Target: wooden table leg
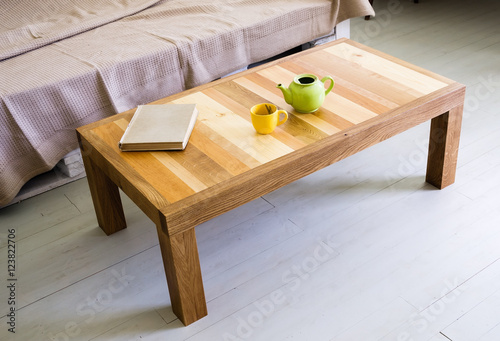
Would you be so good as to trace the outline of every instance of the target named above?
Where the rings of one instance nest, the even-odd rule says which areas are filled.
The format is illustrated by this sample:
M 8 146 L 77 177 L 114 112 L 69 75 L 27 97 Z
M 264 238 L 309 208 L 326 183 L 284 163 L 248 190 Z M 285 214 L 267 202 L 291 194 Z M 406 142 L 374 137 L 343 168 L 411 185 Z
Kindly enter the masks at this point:
M 159 240 L 170 296 L 173 311 L 176 315 L 186 326 L 198 320 L 207 315 L 207 309 L 204 291 L 195 233 L 194 228 L 171 236 L 167 235 L 166 222 L 165 218 L 160 212 L 160 220 L 163 226 L 157 226 Z
M 461 126 L 463 110 L 463 105 L 455 108 L 446 113 L 432 119 L 431 124 L 428 161 L 427 168 L 426 181 L 440 189 L 442 189 L 453 183 L 455 179 Z
M 118 188 L 113 182 L 97 165 L 93 163 L 92 159 L 83 152 L 82 156 L 93 202 L 99 226 L 108 235 L 112 234 L 127 227 L 122 204 Z

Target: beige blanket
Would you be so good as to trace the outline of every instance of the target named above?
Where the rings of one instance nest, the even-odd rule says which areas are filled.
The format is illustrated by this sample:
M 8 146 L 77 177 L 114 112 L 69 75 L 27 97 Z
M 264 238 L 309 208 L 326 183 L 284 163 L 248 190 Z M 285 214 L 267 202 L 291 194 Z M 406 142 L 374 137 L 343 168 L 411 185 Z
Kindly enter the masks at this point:
M 16 1 L 2 1 L 0 13 L 0 60 L 6 59 L 68 37 L 136 13 L 160 1 L 158 0 L 115 0 L 111 1 L 97 0 L 45 0 L 41 1 L 31 0 L 18 0 Z
M 102 118 L 210 81 L 247 65 L 267 58 L 331 32 L 337 22 L 353 17 L 374 14 L 367 0 L 231 0 L 167 0 L 118 21 L 108 17 L 109 23 L 7 59 L 0 61 L 0 205 L 9 202 L 28 179 L 51 169 L 63 155 L 77 147 L 75 128 Z M 135 3 L 121 0 L 117 4 Z

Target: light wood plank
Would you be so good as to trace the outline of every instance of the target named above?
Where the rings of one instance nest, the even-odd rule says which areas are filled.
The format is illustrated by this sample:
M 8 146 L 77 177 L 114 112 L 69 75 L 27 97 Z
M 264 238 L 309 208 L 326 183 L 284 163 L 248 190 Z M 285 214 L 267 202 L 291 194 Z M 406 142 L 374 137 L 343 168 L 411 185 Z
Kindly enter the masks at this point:
M 393 62 L 385 58 L 382 58 L 349 44 L 339 44 L 325 49 L 325 51 L 376 73 L 409 87 L 414 90 L 423 94 L 427 94 L 447 86 L 448 84 L 432 77 L 430 77 Z
M 256 133 L 251 123 L 243 119 L 217 102 L 202 93 L 196 93 L 174 101 L 176 103 L 196 103 L 199 111 L 199 119 L 206 125 L 227 139 L 253 157 L 263 163 L 273 160 L 290 152 L 293 150 L 276 139 L 271 135 L 261 135 Z
M 191 173 L 189 172 L 179 163 L 167 153 L 152 153 L 162 164 L 168 168 L 178 177 L 191 188 L 196 192 L 200 191 L 209 187 L 201 181 Z

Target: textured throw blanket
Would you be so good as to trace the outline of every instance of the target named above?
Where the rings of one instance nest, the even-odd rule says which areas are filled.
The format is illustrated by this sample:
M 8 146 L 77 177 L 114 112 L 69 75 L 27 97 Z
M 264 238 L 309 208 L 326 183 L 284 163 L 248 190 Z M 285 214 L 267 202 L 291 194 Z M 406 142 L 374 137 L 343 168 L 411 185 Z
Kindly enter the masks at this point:
M 45 0 L 41 1 L 33 0 L 13 0 L 11 1 L 1 1 L 0 12 L 0 60 L 6 59 L 68 37 L 136 13 L 160 1 L 161 0 L 115 0 L 111 1 L 101 0 Z

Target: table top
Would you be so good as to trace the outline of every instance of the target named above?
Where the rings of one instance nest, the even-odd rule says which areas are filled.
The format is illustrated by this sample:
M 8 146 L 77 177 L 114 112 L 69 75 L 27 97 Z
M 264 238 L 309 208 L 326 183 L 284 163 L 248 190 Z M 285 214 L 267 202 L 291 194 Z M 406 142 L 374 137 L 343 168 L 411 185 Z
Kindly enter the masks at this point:
M 134 109 L 78 129 L 79 133 L 115 166 L 124 178 L 132 174 L 136 180 L 140 179 L 143 194 L 152 197 L 162 197 L 155 205 L 166 206 L 176 203 L 179 208 L 224 192 L 229 193 L 235 190 L 244 191 L 250 185 L 256 186 L 266 178 L 266 174 L 274 170 L 289 168 L 299 160 L 303 160 L 305 170 L 312 159 L 306 159 L 312 153 L 318 158 L 322 156 L 313 152 L 333 146 L 334 141 L 378 125 L 403 113 L 462 88 L 458 83 L 347 39 L 343 39 L 299 53 L 275 62 L 252 69 L 152 103 L 196 103 L 199 111 L 198 119 L 185 151 L 165 152 L 119 152 L 118 143 L 133 114 Z M 335 81 L 334 89 L 326 96 L 323 106 L 316 112 L 311 114 L 296 113 L 285 101 L 276 84 L 281 83 L 288 86 L 295 76 L 302 73 L 312 73 L 321 78 L 329 74 Z M 259 135 L 253 128 L 249 111 L 252 106 L 264 102 L 270 102 L 289 112 L 289 120 L 268 135 Z M 269 189 L 283 185 L 334 162 L 331 158 L 286 181 L 272 180 Z M 386 138 L 382 136 L 371 142 L 358 141 L 361 150 Z M 257 191 L 247 195 L 255 196 L 262 195 Z M 354 154 L 348 151 L 339 158 Z

